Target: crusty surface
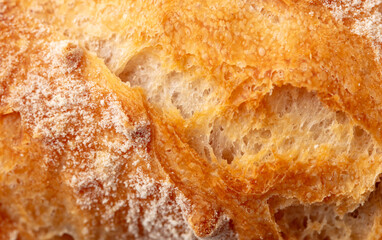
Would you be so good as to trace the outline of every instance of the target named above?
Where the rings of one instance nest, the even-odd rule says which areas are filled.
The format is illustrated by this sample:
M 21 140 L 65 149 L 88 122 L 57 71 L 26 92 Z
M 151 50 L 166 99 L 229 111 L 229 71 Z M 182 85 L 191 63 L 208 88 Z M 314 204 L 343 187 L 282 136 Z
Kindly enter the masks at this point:
M 272 1 L 62 1 L 1 1 L 0 90 L 0 237 L 18 239 L 116 239 L 180 239 L 197 237 L 214 239 L 380 239 L 382 219 L 381 192 L 378 184 L 382 166 L 381 67 L 379 53 L 380 44 L 377 31 L 379 5 L 366 2 Z
M 177 188 L 163 169 L 158 163 L 154 149 L 160 149 L 153 140 L 157 134 L 170 134 L 165 130 L 156 132 L 155 120 L 151 116 L 139 89 L 133 89 L 122 83 L 93 55 L 86 52 L 77 43 L 66 40 L 41 24 L 11 8 L 2 8 L 0 28 L 2 33 L 0 49 L 1 61 L 1 87 L 2 92 L 0 105 L 1 113 L 0 125 L 1 155 L 0 194 L 2 225 L 0 233 L 1 239 L 52 239 L 72 237 L 76 239 L 124 239 L 133 238 L 158 239 L 169 238 L 175 239 L 192 238 L 192 232 L 184 222 L 192 203 Z

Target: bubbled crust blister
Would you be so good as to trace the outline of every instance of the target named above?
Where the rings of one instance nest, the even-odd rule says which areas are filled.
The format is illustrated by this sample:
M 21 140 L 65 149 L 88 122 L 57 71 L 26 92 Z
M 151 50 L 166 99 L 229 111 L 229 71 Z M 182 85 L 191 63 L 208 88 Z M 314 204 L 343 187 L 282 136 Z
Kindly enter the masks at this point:
M 379 144 L 381 140 L 381 112 L 380 63 L 371 39 L 357 35 L 336 19 L 317 1 L 260 1 L 255 3 L 224 1 L 161 1 L 153 3 L 149 1 L 120 2 L 108 1 L 90 2 L 22 1 L 15 3 L 9 1 L 3 5 L 2 35 L 2 102 L 3 126 L 10 126 L 10 122 L 19 121 L 22 131 L 15 141 L 7 140 L 10 132 L 4 132 L 3 142 L 5 174 L 1 177 L 4 189 L 0 207 L 6 229 L 19 230 L 22 237 L 47 237 L 51 234 L 70 234 L 77 238 L 121 237 L 148 238 L 184 238 L 195 234 L 200 237 L 235 238 L 247 239 L 293 237 L 282 224 L 283 218 L 277 210 L 299 205 L 331 207 L 342 217 L 367 201 L 380 203 L 373 198 L 367 200 L 381 172 Z M 291 86 L 314 94 L 327 109 L 346 116 L 348 129 L 360 129 L 370 135 L 376 150 L 376 156 L 353 159 L 350 154 L 339 157 L 329 150 L 316 149 L 317 158 L 276 156 L 272 162 L 234 159 L 232 166 L 213 157 L 209 159 L 198 150 L 198 139 L 202 139 L 211 118 L 228 122 L 228 126 L 248 124 L 242 113 L 250 115 L 254 112 L 272 116 L 273 110 L 267 103 L 274 91 L 279 92 Z M 129 87 L 109 72 L 99 60 L 72 41 L 66 41 L 54 31 L 76 40 L 102 58 L 111 71 L 123 79 L 125 68 L 136 54 L 145 51 L 153 51 L 167 71 L 183 72 L 202 79 L 217 89 L 218 101 L 189 117 L 175 114 L 155 102 L 147 103 L 140 89 Z M 31 220 L 43 210 L 31 210 L 30 205 L 45 206 L 29 200 L 37 198 L 35 192 L 54 209 L 40 215 L 46 220 Z M 371 237 L 378 237 L 380 209 L 376 206 L 369 232 Z M 16 181 L 19 177 L 31 180 L 38 179 L 42 184 L 32 184 L 36 189 L 25 191 L 31 187 Z M 7 206 L 22 207 L 20 212 L 7 210 Z M 55 224 L 45 219 L 52 211 Z M 21 191 L 13 197 L 10 187 Z M 38 20 L 18 16 L 22 12 Z M 163 201 L 168 203 L 168 208 L 159 208 Z M 157 227 L 164 223 L 169 227 Z M 11 204 L 17 198 L 19 203 Z

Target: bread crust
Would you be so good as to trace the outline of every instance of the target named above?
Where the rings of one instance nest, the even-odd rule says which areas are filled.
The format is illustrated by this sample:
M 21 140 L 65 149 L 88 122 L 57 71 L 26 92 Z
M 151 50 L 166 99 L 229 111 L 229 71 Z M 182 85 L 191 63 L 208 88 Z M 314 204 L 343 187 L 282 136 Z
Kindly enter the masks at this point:
M 228 1 L 161 1 L 153 3 L 146 1 L 125 2 L 113 1 L 82 2 L 34 1 L 7 1 L 0 4 L 0 129 L 0 238 L 49 239 L 72 237 L 76 239 L 179 239 L 199 237 L 209 239 L 292 239 L 305 237 L 293 232 L 281 212 L 291 206 L 310 207 L 330 207 L 349 233 L 342 238 L 378 239 L 381 214 L 380 191 L 376 184 L 382 171 L 381 144 L 381 64 L 375 49 L 375 40 L 352 32 L 349 24 L 337 20 L 320 1 L 261 1 L 254 4 Z M 233 129 L 238 125 L 238 132 L 254 123 L 245 119 L 266 116 L 261 125 L 271 127 L 278 124 L 272 101 L 272 94 L 300 88 L 299 96 L 315 99 L 326 112 L 343 114 L 348 119 L 339 132 L 358 131 L 374 146 L 373 154 L 352 156 L 351 151 L 338 155 L 329 144 L 311 152 L 298 150 L 283 155 L 272 149 L 273 161 L 251 158 L 235 157 L 232 164 L 222 161 L 210 147 L 210 157 L 202 154 L 197 146 L 207 144 L 201 140 L 211 129 L 207 127 L 211 120 L 225 122 Z M 148 90 L 129 85 L 128 65 L 134 56 L 145 51 L 152 51 L 166 71 L 192 75 L 217 90 L 218 104 L 206 103 L 206 108 L 187 116 L 150 100 Z M 346 220 L 355 210 L 370 216 L 368 232 L 357 233 L 357 221 Z M 313 228 L 311 238 L 325 238 L 324 231 L 308 226 Z

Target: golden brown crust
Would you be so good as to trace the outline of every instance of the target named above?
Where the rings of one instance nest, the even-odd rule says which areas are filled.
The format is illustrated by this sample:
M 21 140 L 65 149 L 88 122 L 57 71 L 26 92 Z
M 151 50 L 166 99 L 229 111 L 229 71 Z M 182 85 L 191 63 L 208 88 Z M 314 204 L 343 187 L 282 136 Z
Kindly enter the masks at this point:
M 154 4 L 148 1 L 123 2 L 113 1 L 59 3 L 55 1 L 23 1 L 0 3 L 0 141 L 0 226 L 5 232 L 0 237 L 7 238 L 16 233 L 22 239 L 51 239 L 69 234 L 78 239 L 120 238 L 177 239 L 196 236 L 209 238 L 273 239 L 289 236 L 277 220 L 277 212 L 296 203 L 306 205 L 319 203 L 332 206 L 341 217 L 367 201 L 376 202 L 375 197 L 368 199 L 382 170 L 380 146 L 382 142 L 382 113 L 379 106 L 382 102 L 381 65 L 371 43 L 373 39 L 353 33 L 346 24 L 337 21 L 319 1 L 275 1 L 250 3 L 226 1 L 161 1 Z M 200 128 L 204 128 L 210 118 L 228 120 L 231 126 L 240 125 L 244 115 L 266 116 L 266 125 L 278 124 L 272 118 L 274 111 L 268 102 L 273 92 L 284 86 L 291 86 L 313 93 L 331 111 L 337 111 L 351 119 L 343 129 L 364 128 L 375 142 L 376 155 L 354 157 L 346 153 L 338 157 L 331 146 L 317 150 L 314 157 L 297 157 L 274 154 L 274 161 L 259 161 L 255 158 L 245 161 L 234 160 L 233 166 L 213 158 L 203 158 L 193 142 Z M 123 75 L 125 66 L 133 56 L 144 49 L 155 49 L 164 68 L 201 77 L 220 91 L 219 103 L 187 118 L 160 111 L 155 104 L 147 102 L 142 90 L 122 82 L 113 73 Z M 95 52 L 105 60 L 110 72 L 100 59 L 85 50 L 82 45 Z M 380 226 L 380 216 L 376 214 L 371 232 Z
M 217 1 L 215 5 L 211 2 L 197 1 L 185 4 L 174 1 L 163 1 L 154 6 L 146 1 L 138 2 L 132 7 L 128 2 L 119 4 L 109 1 L 92 5 L 85 12 L 81 2 L 64 5 L 48 1 L 44 4 L 27 1 L 23 5 L 32 5 L 29 11 L 63 29 L 68 36 L 83 39 L 88 45 L 94 41 L 110 41 L 115 47 L 130 43 L 124 52 L 129 56 L 144 48 L 160 45 L 175 61 L 176 67 L 187 71 L 189 64 L 204 69 L 202 74 L 208 76 L 207 80 L 213 81 L 224 86 L 229 94 L 233 89 L 242 88 L 239 84 L 248 79 L 252 79 L 251 83 L 257 87 L 269 81 L 274 85 L 292 84 L 299 87 L 303 86 L 322 93 L 325 100 L 337 108 L 350 113 L 354 119 L 361 122 L 380 139 L 378 131 L 379 115 L 377 105 L 381 102 L 379 84 L 381 70 L 369 40 L 363 37 L 358 36 L 332 18 L 328 10 L 322 7 L 320 1 L 295 1 L 288 4 L 282 1 L 260 2 L 254 4 L 234 3 Z M 119 73 L 128 56 L 112 56 L 121 66 L 108 65 L 114 72 Z M 105 11 L 102 18 L 89 19 L 98 11 Z M 102 34 L 90 29 L 95 26 L 102 28 Z M 102 48 L 89 46 L 93 50 L 98 50 L 102 58 Z M 70 4 L 76 7 L 73 12 L 66 11 Z M 80 23 L 70 23 L 80 21 L 79 14 L 87 14 Z M 78 35 L 87 30 L 88 36 Z M 142 8 L 150 18 L 141 13 Z M 116 14 L 124 15 L 119 19 Z M 131 21 L 140 23 L 132 25 Z M 42 6 L 48 9 L 41 11 Z M 117 18 L 117 22 L 109 23 Z M 130 9 L 127 14 L 124 9 Z M 271 89 L 264 89 L 265 93 Z M 261 11 L 260 15 L 254 13 Z
M 1 79 L 3 92 L 1 96 L 1 173 L 0 198 L 5 220 L 2 224 L 12 229 L 2 228 L 2 238 L 7 239 L 13 236 L 28 239 L 49 239 L 69 234 L 76 238 L 137 238 L 142 235 L 152 235 L 156 238 L 181 238 L 191 233 L 183 222 L 183 214 L 189 210 L 190 202 L 176 189 L 158 163 L 152 150 L 152 124 L 139 89 L 131 89 L 121 82 L 105 68 L 101 61 L 85 51 L 75 43 L 65 40 L 50 29 L 21 14 L 14 15 L 11 9 L 1 13 L 1 43 L 0 52 L 3 62 L 12 63 L 2 68 Z

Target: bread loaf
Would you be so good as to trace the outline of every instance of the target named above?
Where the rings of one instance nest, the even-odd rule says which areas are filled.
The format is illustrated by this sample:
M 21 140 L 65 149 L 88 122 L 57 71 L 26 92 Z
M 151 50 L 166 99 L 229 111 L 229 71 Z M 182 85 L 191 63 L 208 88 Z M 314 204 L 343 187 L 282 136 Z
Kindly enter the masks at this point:
M 382 167 L 382 115 L 380 2 L 374 1 L 291 1 L 287 0 L 247 1 L 210 0 L 206 1 L 109 1 L 4 0 L 0 4 L 0 239 L 324 239 L 382 239 L 382 193 L 379 184 Z

